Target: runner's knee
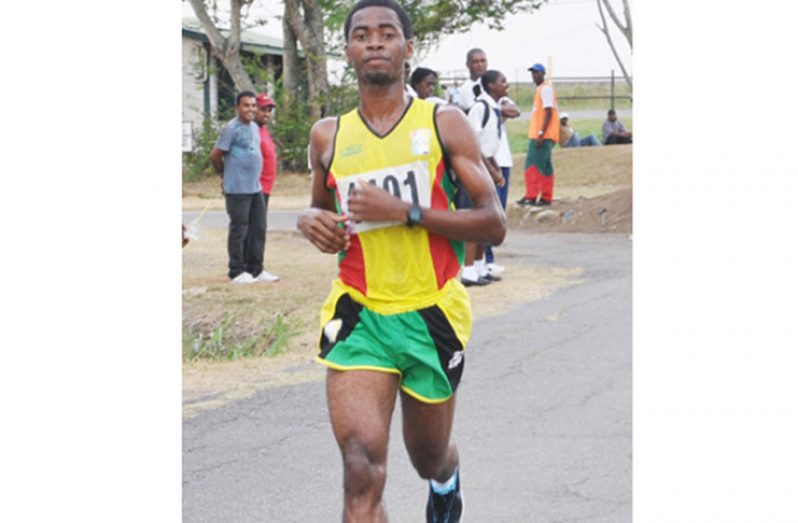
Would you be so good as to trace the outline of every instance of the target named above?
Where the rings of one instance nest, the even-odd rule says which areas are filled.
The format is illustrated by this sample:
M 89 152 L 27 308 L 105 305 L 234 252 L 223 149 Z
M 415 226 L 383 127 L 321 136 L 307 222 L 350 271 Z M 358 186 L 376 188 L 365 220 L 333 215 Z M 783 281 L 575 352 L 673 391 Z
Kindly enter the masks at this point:
M 436 448 L 435 446 L 427 446 L 415 450 L 411 455 L 411 461 L 419 476 L 423 479 L 433 479 L 438 477 L 447 464 L 447 458 L 450 453 L 449 447 Z
M 342 448 L 345 476 L 345 490 L 348 495 L 359 495 L 376 488 L 376 492 L 381 492 L 386 478 L 386 458 L 361 440 L 356 438 L 351 438 L 345 442 Z

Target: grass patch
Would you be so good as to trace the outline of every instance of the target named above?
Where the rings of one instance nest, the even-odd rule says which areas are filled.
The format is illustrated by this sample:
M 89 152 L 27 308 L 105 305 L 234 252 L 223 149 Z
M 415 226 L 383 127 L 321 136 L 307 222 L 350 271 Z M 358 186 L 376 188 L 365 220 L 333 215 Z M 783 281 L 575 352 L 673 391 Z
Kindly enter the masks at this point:
M 183 361 L 195 361 L 200 359 L 217 360 L 236 360 L 244 357 L 273 356 L 284 353 L 287 349 L 289 340 L 301 333 L 302 326 L 295 323 L 290 324 L 285 321 L 282 315 L 278 314 L 274 321 L 261 327 L 254 335 L 250 335 L 245 332 L 235 328 L 230 314 L 225 314 L 221 321 L 205 327 L 189 327 L 184 331 L 183 344 Z
M 526 154 L 528 146 L 528 141 L 529 119 L 516 118 L 518 119 L 508 120 L 505 123 L 512 153 L 522 153 Z M 578 132 L 581 138 L 594 134 L 599 141 L 604 141 L 600 130 L 606 118 L 577 119 L 569 118 L 571 126 Z M 629 117 L 620 119 L 628 131 L 633 132 L 633 118 Z
M 288 354 L 301 351 L 306 352 L 317 344 L 319 308 L 329 292 L 337 271 L 336 258 L 319 252 L 296 231 L 270 231 L 267 236 L 265 264 L 267 270 L 281 276 L 280 281 L 272 283 L 257 283 L 249 285 L 232 285 L 227 277 L 226 229 L 207 228 L 203 230 L 201 240 L 191 242 L 183 251 L 183 355 L 187 361 L 202 359 L 222 360 L 261 355 Z

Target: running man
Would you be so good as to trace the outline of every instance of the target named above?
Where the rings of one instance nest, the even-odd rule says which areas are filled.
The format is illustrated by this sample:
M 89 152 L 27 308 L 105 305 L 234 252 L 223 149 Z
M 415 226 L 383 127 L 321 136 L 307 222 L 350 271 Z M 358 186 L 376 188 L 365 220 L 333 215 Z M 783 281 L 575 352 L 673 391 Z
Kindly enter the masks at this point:
M 477 140 L 461 110 L 408 97 L 404 90 L 404 62 L 413 56 L 412 28 L 407 14 L 394 0 L 361 0 L 351 10 L 344 25 L 346 59 L 358 75 L 359 108 L 339 117 L 321 119 L 311 128 L 310 158 L 312 174 L 312 205 L 298 218 L 298 229 L 322 252 L 339 255 L 339 275 L 322 310 L 319 361 L 327 366 L 327 398 L 333 432 L 341 451 L 344 470 L 344 521 L 382 522 L 388 520 L 381 497 L 386 480 L 389 427 L 398 392 L 401 401 L 404 441 L 412 464 L 423 479 L 430 480 L 426 512 L 427 522 L 460 522 L 462 510 L 458 450 L 451 437 L 457 387 L 464 368 L 463 350 L 470 336 L 471 312 L 468 294 L 457 278 L 463 255 L 463 241 L 502 243 L 506 231 L 505 218 L 490 178 L 481 161 Z M 459 178 L 475 204 L 472 210 L 454 211 L 453 184 L 448 167 Z

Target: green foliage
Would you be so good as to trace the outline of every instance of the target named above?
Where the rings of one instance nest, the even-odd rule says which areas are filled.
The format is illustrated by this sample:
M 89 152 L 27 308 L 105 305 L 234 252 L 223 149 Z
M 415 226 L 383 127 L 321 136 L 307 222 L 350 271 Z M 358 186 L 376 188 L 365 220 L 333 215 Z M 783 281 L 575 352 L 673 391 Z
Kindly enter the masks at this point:
M 221 122 L 214 122 L 210 117 L 204 117 L 203 124 L 201 130 L 194 137 L 194 151 L 183 153 L 183 180 L 186 182 L 194 181 L 203 176 L 214 175 L 215 173 L 210 162 L 210 154 L 213 149 L 222 126 Z
M 309 114 L 309 107 L 306 99 L 296 98 L 289 103 L 278 103 L 271 126 L 271 132 L 277 148 L 282 167 L 290 171 L 307 171 L 307 146 L 309 142 L 309 135 L 312 124 Z M 274 94 L 275 99 L 284 102 L 289 99 L 284 91 L 281 82 L 277 83 Z
M 206 331 L 197 328 L 185 329 L 183 339 L 183 361 L 193 361 L 201 359 L 220 360 L 236 360 L 243 357 L 274 356 L 283 353 L 286 349 L 291 338 L 297 336 L 301 330 L 298 325 L 285 322 L 282 315 L 278 314 L 274 322 L 263 326 L 259 332 L 254 335 L 248 336 L 237 334 L 231 326 L 231 319 L 229 315 L 225 315 L 221 322 L 212 326 Z
M 264 65 L 264 55 L 260 53 L 255 53 L 252 55 L 242 55 L 242 64 L 245 70 L 250 77 L 256 89 L 256 92 L 269 92 L 269 86 L 273 84 L 273 78 L 270 72 Z
M 304 172 L 308 170 L 307 159 L 310 130 L 314 122 L 311 119 L 308 99 L 292 98 L 290 103 L 279 103 L 271 128 L 272 133 L 278 148 L 278 152 L 283 168 L 290 171 Z M 327 115 L 340 115 L 356 107 L 358 100 L 357 88 L 345 81 L 340 85 L 330 87 L 321 100 L 327 108 Z M 274 92 L 274 99 L 284 101 L 289 99 L 283 88 L 282 83 L 278 80 Z
M 505 121 L 512 154 L 527 153 L 529 142 L 528 134 L 529 119 L 519 119 Z M 569 123 L 580 136 L 580 138 L 584 138 L 593 133 L 599 141 L 603 140 L 601 129 L 606 118 L 588 118 L 576 119 L 570 118 Z M 623 122 L 628 131 L 633 131 L 633 117 L 620 118 Z

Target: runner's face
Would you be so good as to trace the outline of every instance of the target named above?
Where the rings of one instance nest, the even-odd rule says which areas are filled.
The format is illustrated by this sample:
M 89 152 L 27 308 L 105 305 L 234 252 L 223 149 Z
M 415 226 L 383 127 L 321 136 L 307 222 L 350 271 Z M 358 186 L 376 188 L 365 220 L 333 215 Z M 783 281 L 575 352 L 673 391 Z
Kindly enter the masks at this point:
M 480 78 L 487 70 L 488 66 L 486 56 L 483 52 L 475 52 L 466 64 L 469 70 L 472 79 Z
M 256 97 L 244 97 L 240 99 L 239 104 L 235 107 L 239 118 L 243 121 L 247 122 L 251 122 L 255 118 L 255 114 L 257 110 Z
M 403 81 L 405 61 L 412 56 L 412 41 L 405 40 L 397 14 L 390 8 L 373 6 L 359 10 L 353 15 L 345 53 L 347 63 L 353 66 L 359 79 L 365 84 L 380 85 L 389 85 L 397 81 Z
M 434 94 L 435 85 L 437 84 L 437 78 L 434 74 L 429 74 L 416 86 L 416 90 L 418 95 L 420 99 L 426 99 Z
M 272 116 L 272 112 L 273 106 L 269 105 L 270 106 L 262 106 L 258 107 L 255 116 L 255 121 L 261 125 L 264 125 L 269 122 Z

